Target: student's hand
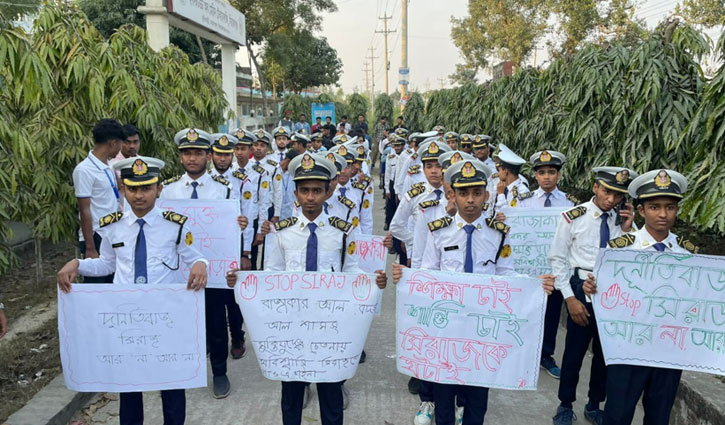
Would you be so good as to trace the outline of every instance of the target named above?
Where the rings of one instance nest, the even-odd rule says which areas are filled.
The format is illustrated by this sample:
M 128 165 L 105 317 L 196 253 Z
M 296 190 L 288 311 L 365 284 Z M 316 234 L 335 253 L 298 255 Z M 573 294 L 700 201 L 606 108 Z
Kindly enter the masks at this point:
M 274 223 L 278 223 L 280 221 L 279 216 L 274 216 L 271 218 L 271 222 Z
M 502 212 L 500 211 L 496 214 L 495 218 L 497 221 L 504 222 L 506 219 L 506 215 Z
M 507 185 L 504 181 L 500 180 L 499 181 L 497 185 L 497 193 L 500 194 L 504 194 Z
M 380 289 L 384 289 L 386 287 L 387 281 L 387 277 L 384 271 L 382 270 L 377 270 L 375 271 L 376 277 L 376 284 Z
M 586 295 L 590 296 L 597 293 L 597 289 L 596 280 L 593 274 L 592 273 L 588 273 L 587 278 L 583 284 L 583 290 Z
M 454 217 L 457 212 L 457 207 L 453 199 L 449 199 L 446 208 L 446 213 L 451 216 Z
M 570 316 L 575 323 L 580 326 L 586 326 L 589 324 L 588 317 L 590 316 L 584 304 L 574 297 L 573 296 L 566 299 L 567 308 Z
M 408 267 L 398 264 L 392 264 L 393 276 L 393 283 L 396 284 L 399 282 L 402 277 L 403 271 L 403 269 Z
M 201 261 L 197 261 L 192 267 L 189 276 L 188 280 L 187 289 L 197 291 L 205 288 L 207 283 L 207 265 Z
M 237 222 L 241 230 L 244 231 L 246 228 L 248 224 L 248 220 L 247 217 L 243 216 L 238 216 L 237 218 Z
M 262 233 L 258 234 L 257 234 L 253 242 L 253 246 L 258 246 L 262 244 L 264 240 L 264 234 L 260 234 Z
M 630 203 L 626 203 L 624 209 L 619 210 L 619 214 L 622 218 L 621 228 L 625 232 L 631 231 L 634 218 L 634 206 Z
M 251 270 L 251 261 L 250 259 L 246 257 L 242 257 L 240 263 L 242 271 L 243 270 Z M 247 255 L 249 254 L 244 254 Z
M 545 275 L 540 275 L 539 278 L 542 282 L 542 286 L 547 295 L 547 296 L 552 294 L 555 288 L 554 284 L 555 282 L 555 276 L 551 274 L 543 274 Z
M 383 240 L 382 244 L 387 248 L 390 250 L 393 248 L 392 232 L 388 232 L 384 239 Z
M 269 220 L 265 220 L 262 224 L 260 233 L 256 236 L 262 235 L 263 236 L 265 236 L 271 232 L 271 228 L 272 224 Z
M 74 281 L 78 274 L 79 261 L 77 259 L 73 259 L 67 263 L 58 271 L 57 275 L 58 285 L 61 291 L 68 294 L 71 290 L 72 282 Z
M 226 282 L 229 288 L 234 288 L 235 285 L 237 281 L 237 272 L 241 270 L 238 268 L 233 268 L 235 269 L 230 269 L 226 274 Z
M 98 252 L 95 247 L 91 248 L 88 248 L 87 246 L 84 256 L 84 258 L 99 258 L 100 256 Z
M 7 319 L 4 310 L 0 310 L 0 339 L 2 339 L 5 335 L 7 332 L 8 327 L 7 324 Z

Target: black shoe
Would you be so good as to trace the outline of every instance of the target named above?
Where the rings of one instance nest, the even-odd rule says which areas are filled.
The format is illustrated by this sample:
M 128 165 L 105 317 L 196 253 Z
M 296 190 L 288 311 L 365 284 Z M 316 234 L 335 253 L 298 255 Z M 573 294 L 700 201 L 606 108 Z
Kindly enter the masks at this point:
M 387 224 L 385 225 L 384 226 L 384 231 L 388 231 L 389 229 L 389 225 Z
M 213 376 L 213 392 L 214 398 L 219 399 L 226 398 L 230 393 L 231 388 L 230 383 L 226 375 L 221 376 Z
M 239 359 L 243 358 L 246 352 L 245 341 L 243 340 L 232 340 L 232 347 L 230 351 L 230 353 L 233 359 Z
M 416 395 L 419 393 L 420 387 L 420 380 L 414 377 L 411 377 L 408 382 L 408 389 L 411 394 Z
M 360 356 L 359 364 L 365 363 L 366 359 L 366 352 L 363 350 Z

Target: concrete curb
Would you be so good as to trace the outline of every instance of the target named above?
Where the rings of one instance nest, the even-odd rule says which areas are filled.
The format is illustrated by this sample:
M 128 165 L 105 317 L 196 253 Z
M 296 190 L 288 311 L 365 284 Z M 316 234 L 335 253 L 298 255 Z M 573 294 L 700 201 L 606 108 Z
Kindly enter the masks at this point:
M 712 375 L 685 371 L 682 377 L 670 420 L 670 425 L 716 425 L 725 424 L 725 399 L 718 397 L 722 393 L 724 384 L 718 381 L 716 377 Z
M 88 403 L 96 393 L 80 393 L 67 389 L 65 385 L 63 376 L 61 373 L 47 385 L 38 392 L 27 404 L 8 418 L 6 425 L 67 425 L 74 414 Z

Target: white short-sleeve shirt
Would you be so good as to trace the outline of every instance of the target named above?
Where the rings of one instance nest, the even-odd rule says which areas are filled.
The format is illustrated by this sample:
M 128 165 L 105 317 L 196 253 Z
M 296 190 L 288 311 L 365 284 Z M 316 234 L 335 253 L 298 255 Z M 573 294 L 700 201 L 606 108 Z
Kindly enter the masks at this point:
M 75 194 L 76 198 L 91 198 L 90 209 L 94 233 L 99 229 L 99 219 L 106 215 L 120 210 L 119 200 L 114 171 L 110 168 L 109 163 L 104 163 L 90 152 L 89 155 L 75 167 L 72 175 Z M 79 228 L 79 240 L 83 241 L 82 231 Z

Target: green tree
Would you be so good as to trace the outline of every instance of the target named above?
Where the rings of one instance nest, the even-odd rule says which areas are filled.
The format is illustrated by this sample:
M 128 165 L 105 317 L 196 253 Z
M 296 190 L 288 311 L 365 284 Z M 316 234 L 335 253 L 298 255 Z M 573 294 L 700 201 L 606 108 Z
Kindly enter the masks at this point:
M 554 14 L 558 19 L 559 27 L 565 38 L 559 50 L 567 56 L 571 56 L 582 41 L 584 41 L 595 29 L 599 25 L 603 24 L 603 18 L 599 12 L 600 8 L 605 2 L 602 0 L 550 0 L 549 6 Z
M 146 4 L 145 0 L 78 0 L 79 6 L 103 37 L 107 39 L 119 28 L 126 24 L 133 24 L 145 29 L 145 17 L 137 11 L 138 6 Z M 214 64 L 215 43 L 209 41 L 175 27 L 170 27 L 170 43 L 175 45 L 188 54 L 191 62 L 202 62 L 210 64 Z
M 348 109 L 348 114 L 349 120 L 354 122 L 359 114 L 366 116 L 369 106 L 369 102 L 366 96 L 358 93 L 354 93 L 347 98 Z
M 285 87 L 298 93 L 305 88 L 325 85 L 336 84 L 339 80 L 342 68 L 342 63 L 338 57 L 336 50 L 330 47 L 325 38 L 317 38 L 308 30 L 303 29 L 283 32 L 270 36 L 262 57 L 263 63 L 269 61 L 278 65 L 282 68 Z
M 725 25 L 725 1 L 721 0 L 683 0 L 675 7 L 675 14 L 682 17 L 686 22 L 697 25 L 701 25 L 708 28 L 712 27 Z
M 636 6 L 636 0 L 612 0 L 608 7 L 604 18 L 605 22 L 602 32 L 613 40 L 626 46 L 634 46 L 641 42 L 648 34 L 644 20 L 640 19 L 635 16 Z
M 461 19 L 451 18 L 452 26 L 451 33 L 454 43 L 461 51 L 467 63 L 474 66 L 486 67 L 491 56 L 507 61 L 512 61 L 517 69 L 530 54 L 547 29 L 548 8 L 546 6 L 547 0 L 529 0 L 511 1 L 489 0 L 469 0 L 468 9 L 469 15 Z
M 424 128 L 425 123 L 424 116 L 425 104 L 421 95 L 416 92 L 409 93 L 409 99 L 403 112 L 403 121 L 406 128 L 411 132 L 418 131 L 426 131 Z
M 384 93 L 380 93 L 375 99 L 374 105 L 375 119 L 376 122 L 380 120 L 383 117 L 387 117 L 389 124 L 393 118 L 393 112 L 394 110 L 392 98 L 388 95 Z
M 451 84 L 456 85 L 462 86 L 468 84 L 473 84 L 477 83 L 477 75 L 479 68 L 477 65 L 461 64 L 456 64 L 456 68 L 455 72 L 448 77 Z

